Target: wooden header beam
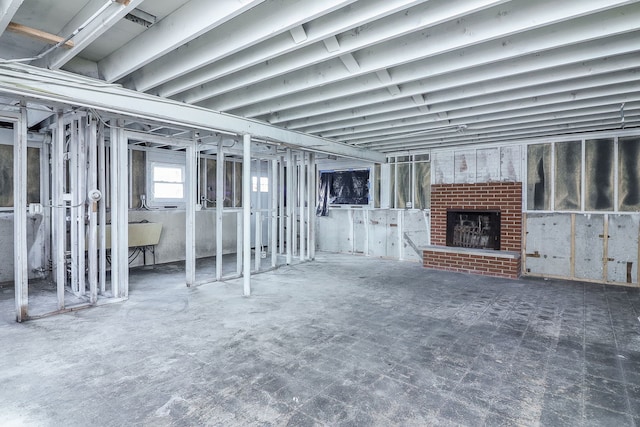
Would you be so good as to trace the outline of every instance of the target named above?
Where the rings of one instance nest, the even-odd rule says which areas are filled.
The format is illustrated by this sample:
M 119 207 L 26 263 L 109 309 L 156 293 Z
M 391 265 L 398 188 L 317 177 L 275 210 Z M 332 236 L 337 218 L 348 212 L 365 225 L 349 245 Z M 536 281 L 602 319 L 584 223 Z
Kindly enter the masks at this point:
M 50 33 L 12 22 L 10 22 L 7 27 L 7 30 L 39 40 L 45 42 L 49 44 L 55 44 L 63 42 L 64 38 Z M 74 48 L 74 42 L 68 39 L 63 45 L 64 47 L 69 48 Z

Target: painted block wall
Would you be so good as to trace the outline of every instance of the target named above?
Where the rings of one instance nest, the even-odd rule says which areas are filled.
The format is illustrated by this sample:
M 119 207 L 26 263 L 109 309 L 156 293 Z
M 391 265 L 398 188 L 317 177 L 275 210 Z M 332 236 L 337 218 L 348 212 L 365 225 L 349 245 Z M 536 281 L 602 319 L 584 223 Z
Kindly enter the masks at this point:
M 30 279 L 39 278 L 43 276 L 41 269 L 45 267 L 44 252 L 44 237 L 42 219 L 42 215 L 29 215 L 27 222 L 28 273 Z M 0 283 L 13 281 L 14 277 L 14 238 L 13 233 L 14 221 L 12 212 L 9 212 L 0 214 Z
M 129 214 L 129 222 L 139 222 L 145 220 L 152 222 L 158 222 L 163 224 L 160 240 L 155 250 L 157 263 L 164 263 L 185 260 L 185 211 L 179 210 L 160 210 L 156 211 L 132 210 Z M 216 244 L 215 209 L 196 211 L 196 257 L 202 257 L 215 256 Z M 237 221 L 235 212 L 223 214 L 223 254 L 235 253 L 237 247 L 236 237 Z M 142 265 L 142 255 L 131 265 Z M 152 262 L 148 255 L 147 263 Z
M 149 221 L 163 223 L 163 228 L 159 243 L 156 247 L 156 263 L 162 263 L 185 260 L 185 212 L 178 210 L 169 211 L 165 210 L 150 211 L 142 210 L 131 210 L 129 214 L 129 222 Z M 43 239 L 44 235 L 41 215 L 29 215 L 27 232 L 29 273 L 30 279 L 43 277 L 42 269 L 47 268 L 48 260 L 44 259 Z M 0 214 L 0 283 L 13 281 L 14 276 L 13 245 L 13 212 Z M 216 229 L 215 224 L 215 209 L 196 212 L 196 257 L 202 257 L 215 256 Z M 236 233 L 237 226 L 236 213 L 225 213 L 223 219 L 224 223 L 223 232 L 223 254 L 235 253 L 237 248 Z M 139 255 L 130 265 L 138 266 L 143 264 L 143 256 Z M 148 265 L 153 261 L 149 252 L 147 258 Z

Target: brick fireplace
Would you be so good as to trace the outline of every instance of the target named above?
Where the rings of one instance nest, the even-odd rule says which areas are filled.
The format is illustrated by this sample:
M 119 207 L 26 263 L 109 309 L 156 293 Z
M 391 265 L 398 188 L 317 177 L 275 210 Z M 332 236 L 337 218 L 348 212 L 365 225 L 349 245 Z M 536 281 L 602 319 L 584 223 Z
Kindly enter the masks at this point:
M 423 266 L 430 268 L 492 276 L 515 278 L 519 277 L 521 268 L 520 258 L 522 245 L 522 184 L 518 182 L 496 182 L 473 184 L 438 184 L 432 186 L 431 197 L 431 245 L 423 249 Z M 493 229 L 487 231 L 486 220 L 491 214 L 498 217 L 497 225 L 492 225 Z M 451 224 L 455 220 L 459 221 L 461 225 Z M 454 240 L 453 235 L 454 226 L 457 234 Z M 449 222 L 449 235 L 446 231 Z M 489 241 L 489 245 L 483 244 Z

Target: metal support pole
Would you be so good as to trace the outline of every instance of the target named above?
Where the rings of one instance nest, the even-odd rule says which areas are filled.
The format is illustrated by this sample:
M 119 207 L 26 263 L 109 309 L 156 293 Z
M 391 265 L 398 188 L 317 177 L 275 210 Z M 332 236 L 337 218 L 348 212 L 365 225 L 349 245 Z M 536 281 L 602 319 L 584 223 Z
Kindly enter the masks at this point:
M 216 168 L 216 280 L 222 280 L 223 252 L 223 215 L 224 193 L 224 155 L 222 142 L 219 142 L 217 149 Z
M 259 271 L 261 264 L 262 235 L 262 214 L 261 210 L 262 206 L 261 199 L 262 199 L 261 188 L 261 163 L 262 163 L 260 159 L 256 159 L 256 168 L 257 182 L 256 201 L 255 224 L 255 270 Z
M 251 254 L 251 136 L 248 134 L 243 134 L 243 180 L 242 184 L 243 216 L 243 249 L 244 255 L 243 272 L 244 296 L 250 296 Z
M 288 200 L 289 198 L 291 203 L 292 231 L 292 238 L 291 242 L 292 256 L 297 255 L 298 245 L 298 221 L 297 217 L 298 209 L 298 178 L 297 155 L 293 154 L 291 163 L 292 173 L 292 179 L 291 192 L 288 191 Z
M 106 210 L 106 199 L 107 195 L 106 182 L 106 157 L 104 131 L 104 127 L 102 122 L 99 127 L 98 146 L 98 166 L 99 170 L 98 179 L 98 187 L 102 194 L 102 198 L 99 204 L 99 216 L 98 220 L 99 224 L 99 274 L 100 292 L 103 296 L 106 291 Z
M 236 237 L 236 256 L 237 260 L 236 267 L 236 274 L 241 277 L 243 270 L 243 215 L 243 210 L 240 209 L 236 211 L 237 230 Z
M 294 169 L 291 149 L 287 148 L 286 180 L 286 190 L 287 194 L 286 207 L 286 262 L 288 266 L 292 263 L 293 249 L 293 235 L 292 231 L 294 198 L 292 196 L 293 169 Z
M 81 296 L 86 294 L 86 270 L 85 259 L 86 237 L 85 214 L 87 194 L 86 181 L 87 173 L 86 150 L 86 138 L 87 128 L 86 117 L 83 116 L 78 119 L 78 140 L 77 161 L 76 165 L 78 170 L 77 176 L 78 180 L 73 193 L 77 195 L 78 203 L 76 228 L 77 226 L 77 238 L 78 292 Z
M 39 164 L 41 173 L 40 174 L 40 203 L 43 205 L 50 205 L 51 196 L 49 183 L 51 178 L 51 165 L 50 161 L 51 157 L 51 143 L 45 140 L 40 151 L 40 160 Z M 51 229 L 52 222 L 51 221 L 52 209 L 43 209 L 41 232 L 42 237 L 42 254 L 43 263 L 53 262 L 51 251 L 52 240 L 50 238 L 52 232 Z
M 280 155 L 279 174 L 278 172 L 279 178 L 278 182 L 279 184 L 276 188 L 278 192 L 279 207 L 278 208 L 278 230 L 279 254 L 285 254 L 285 225 L 286 221 L 285 219 L 286 215 L 285 208 L 285 185 L 286 181 L 285 174 L 285 157 Z
M 271 238 L 270 242 L 271 258 L 271 263 L 272 267 L 277 267 L 277 247 L 278 239 L 277 241 L 278 225 L 278 172 L 278 161 L 274 158 L 271 162 L 271 178 L 269 182 L 269 187 L 271 194 Z
M 27 226 L 27 112 L 23 104 L 19 119 L 14 123 L 13 174 L 14 238 L 14 276 L 16 319 L 19 323 L 28 318 L 28 259 Z
M 79 278 L 78 259 L 79 255 L 78 242 L 78 210 L 80 203 L 79 193 L 77 188 L 78 178 L 78 120 L 75 118 L 71 120 L 70 129 L 69 156 L 69 186 L 68 190 L 71 196 L 70 219 L 70 262 L 71 290 L 75 293 L 79 293 Z
M 306 259 L 306 231 L 307 233 L 306 224 L 305 204 L 306 196 L 306 162 L 307 154 L 302 152 L 300 158 L 299 181 L 299 192 L 300 214 L 300 260 L 303 261 Z
M 98 201 L 90 198 L 89 213 L 88 248 L 89 274 L 88 278 L 89 284 L 89 295 L 91 303 L 97 303 L 98 283 L 98 235 L 97 231 L 98 223 Z M 97 132 L 97 124 L 95 120 L 91 120 L 88 134 L 89 138 L 88 142 L 89 154 L 88 158 L 89 164 L 89 178 L 88 183 L 89 191 L 97 189 L 98 180 L 97 153 L 97 142 L 96 138 Z
M 185 196 L 186 210 L 185 217 L 186 221 L 185 228 L 185 251 L 186 249 L 185 260 L 186 286 L 192 286 L 195 282 L 195 265 L 196 261 L 195 244 L 195 238 L 196 234 L 195 225 L 195 217 L 197 198 L 196 192 L 197 188 L 197 176 L 196 153 L 195 140 L 194 143 L 186 148 L 185 189 Z
M 114 297 L 122 298 L 128 296 L 128 195 L 128 154 L 127 140 L 123 127 L 124 123 L 119 119 L 111 130 L 111 176 L 112 180 L 111 193 L 111 231 L 112 289 Z
M 309 241 L 309 259 L 311 260 L 315 259 L 315 226 L 316 218 L 315 220 L 316 200 L 317 200 L 316 193 L 317 184 L 316 163 L 315 164 L 316 157 L 315 153 L 310 153 L 309 160 L 309 195 L 308 199 L 309 207 L 308 213 Z
M 54 135 L 52 141 L 52 180 L 51 184 L 52 192 L 52 211 L 53 265 L 57 294 L 57 306 L 58 310 L 62 310 L 65 306 L 64 301 L 66 281 L 65 249 L 66 245 L 66 212 L 64 196 L 64 157 L 65 135 L 64 115 L 60 110 L 56 116 L 56 126 Z

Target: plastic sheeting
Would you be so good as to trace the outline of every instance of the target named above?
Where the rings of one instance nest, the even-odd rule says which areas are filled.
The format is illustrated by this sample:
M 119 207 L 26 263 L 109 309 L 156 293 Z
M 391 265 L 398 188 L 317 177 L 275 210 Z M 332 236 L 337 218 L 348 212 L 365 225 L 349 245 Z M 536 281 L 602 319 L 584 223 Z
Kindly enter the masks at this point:
M 582 145 L 581 141 L 574 141 L 570 142 L 556 143 L 555 193 L 555 210 L 579 210 L 581 207 L 581 171 Z
M 333 171 L 322 171 L 320 174 L 320 181 L 318 199 L 318 207 L 316 213 L 319 217 L 328 215 L 328 205 L 336 204 L 353 205 L 365 205 L 369 203 L 369 179 L 370 173 L 368 169 L 365 170 Z
M 430 163 L 424 162 L 418 162 L 414 164 L 415 174 L 415 187 L 414 208 L 419 209 L 425 209 L 430 207 L 431 179 L 431 167 Z
M 614 184 L 614 143 L 613 139 L 586 140 L 585 147 L 585 210 L 590 211 L 613 210 L 614 206 L 614 196 L 613 192 Z
M 527 209 L 532 210 L 549 210 L 550 208 L 551 181 L 550 177 L 551 165 L 551 144 L 537 144 L 527 146 Z
M 640 137 L 619 138 L 619 178 L 618 187 L 619 205 L 618 207 L 620 211 L 636 211 L 640 209 Z

